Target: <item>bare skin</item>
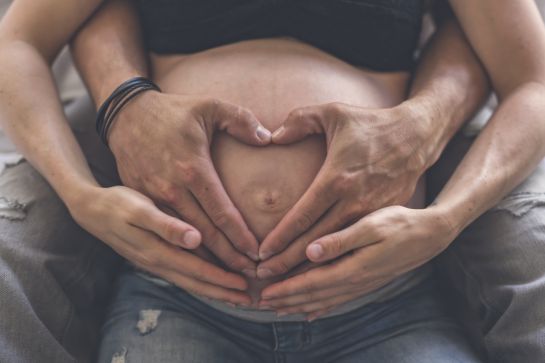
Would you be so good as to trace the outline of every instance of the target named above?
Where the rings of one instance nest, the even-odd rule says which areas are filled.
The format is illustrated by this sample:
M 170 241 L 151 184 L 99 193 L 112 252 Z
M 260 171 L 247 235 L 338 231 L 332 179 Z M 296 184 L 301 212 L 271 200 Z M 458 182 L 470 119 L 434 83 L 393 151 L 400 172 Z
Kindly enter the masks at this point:
M 392 107 L 403 100 L 409 77 L 408 73 L 374 73 L 348 64 L 315 48 L 291 39 L 266 39 L 231 44 L 189 56 L 152 56 L 152 74 L 165 93 L 218 98 L 250 110 L 267 129 L 277 130 L 293 109 L 316 104 L 331 104 L 332 110 L 338 102 L 372 109 Z M 211 155 L 221 181 L 230 198 L 258 240 L 263 240 L 304 193 L 315 178 L 326 157 L 326 143 L 322 136 L 310 136 L 301 141 L 287 145 L 272 145 L 257 147 L 245 144 L 223 133 L 216 133 L 211 146 Z M 259 296 L 258 289 L 270 285 L 270 280 L 249 279 L 250 290 L 255 299 Z M 423 207 L 423 186 L 411 204 L 415 208 Z
M 100 1 L 74 2 L 63 0 L 17 0 L 0 24 L 0 115 L 4 128 L 28 159 L 44 176 L 58 193 L 80 225 L 136 265 L 168 280 L 193 293 L 238 304 L 249 304 L 248 296 L 239 290 L 247 290 L 246 280 L 180 248 L 190 248 L 183 237 L 190 232 L 200 231 L 207 248 L 229 267 L 239 271 L 255 268 L 248 250 L 238 248 L 254 244 L 242 218 L 227 196 L 213 168 L 208 149 L 214 129 L 224 129 L 248 144 L 263 145 L 270 141 L 259 137 L 259 124 L 249 110 L 212 98 L 149 92 L 137 98 L 121 113 L 112 133 L 110 143 L 122 175 L 128 176 L 123 181 L 136 190 L 125 187 L 101 188 L 94 179 L 68 126 L 57 98 L 49 67 L 57 52 L 99 5 Z M 415 153 L 420 161 L 413 170 L 395 169 L 400 178 L 414 185 L 418 177 L 437 157 L 451 136 L 477 107 L 486 90 L 486 81 L 474 57 L 445 42 L 436 52 L 428 53 L 426 67 L 420 68 L 415 77 L 409 100 L 395 107 L 378 110 L 339 104 L 334 109 L 341 111 L 338 120 L 365 127 L 369 118 L 386 133 L 377 133 L 365 142 L 377 156 L 387 144 L 392 165 L 405 165 Z M 76 39 L 75 54 L 81 70 L 97 104 L 101 103 L 117 85 L 132 76 L 148 76 L 146 57 L 140 43 L 139 29 L 126 1 L 111 1 L 105 9 L 94 16 Z M 354 147 L 361 143 L 355 132 L 328 145 L 337 149 L 345 143 Z M 192 216 L 192 225 L 164 213 L 154 203 L 167 205 L 171 211 Z M 308 239 L 295 252 L 283 256 L 293 262 L 304 259 L 304 245 L 312 241 Z M 349 159 L 339 159 L 338 167 L 345 168 L 358 157 L 358 153 L 344 153 Z M 389 200 L 406 199 L 406 191 L 392 187 Z M 221 199 L 210 198 L 203 185 L 209 186 Z M 406 256 L 424 262 L 428 255 Z M 369 170 L 363 172 L 364 178 L 375 178 Z M 317 105 L 322 110 L 331 108 L 327 105 Z M 283 266 L 283 260 L 276 260 L 276 266 Z M 347 193 L 345 198 L 356 200 Z

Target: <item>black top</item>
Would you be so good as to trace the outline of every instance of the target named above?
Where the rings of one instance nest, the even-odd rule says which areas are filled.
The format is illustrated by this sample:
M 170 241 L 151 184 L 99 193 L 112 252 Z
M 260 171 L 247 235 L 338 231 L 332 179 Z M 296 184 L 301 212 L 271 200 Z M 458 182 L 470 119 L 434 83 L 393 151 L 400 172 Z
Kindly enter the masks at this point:
M 142 23 L 144 38 L 149 51 L 161 54 L 192 53 L 243 40 L 284 36 L 296 38 L 332 54 L 352 64 L 379 71 L 391 71 L 410 70 L 413 65 L 413 54 L 419 37 L 423 12 L 423 0 L 135 0 Z

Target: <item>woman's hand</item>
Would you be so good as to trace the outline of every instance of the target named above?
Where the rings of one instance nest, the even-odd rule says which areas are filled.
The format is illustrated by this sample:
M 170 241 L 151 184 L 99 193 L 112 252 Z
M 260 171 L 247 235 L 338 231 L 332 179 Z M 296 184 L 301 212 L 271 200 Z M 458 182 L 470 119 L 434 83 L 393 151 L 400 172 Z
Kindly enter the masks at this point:
M 161 211 L 150 199 L 131 189 L 121 186 L 107 188 L 94 187 L 80 194 L 78 198 L 68 204 L 70 211 L 76 222 L 92 234 L 106 243 L 121 255 L 138 267 L 162 278 L 192 293 L 234 304 L 247 305 L 251 303 L 250 297 L 241 291 L 247 289 L 247 282 L 243 277 L 226 271 L 200 258 L 193 253 L 186 251 L 182 248 L 195 248 L 199 245 L 194 237 L 199 237 L 197 232 L 188 224 Z M 184 241 L 187 236 L 192 237 Z
M 308 314 L 308 319 L 312 320 L 330 311 L 343 303 L 353 300 L 386 284 L 404 273 L 422 265 L 444 250 L 457 235 L 445 213 L 434 207 L 423 209 L 411 209 L 399 206 L 392 206 L 377 211 L 365 217 L 346 229 L 325 236 L 311 243 L 306 249 L 306 254 L 311 261 L 322 264 L 334 260 L 329 263 L 270 286 L 263 290 L 260 305 L 263 308 L 276 310 L 280 315 L 299 313 Z
M 323 133 L 326 137 L 328 150 L 325 162 L 309 189 L 264 240 L 260 248 L 260 256 L 264 261 L 258 267 L 258 277 L 265 278 L 285 273 L 305 260 L 305 249 L 311 241 L 337 230 L 371 212 L 389 205 L 403 205 L 411 198 L 418 180 L 430 163 L 427 147 L 424 141 L 426 133 L 426 120 L 409 109 L 401 107 L 388 109 L 370 109 L 337 103 L 303 108 L 293 111 L 280 129 L 273 134 L 273 143 L 284 144 L 297 141 L 311 134 Z
M 213 134 L 217 130 L 225 131 L 243 142 L 255 145 L 267 145 L 270 141 L 272 134 L 262 126 L 251 112 L 243 108 L 214 99 L 153 92 L 144 93 L 127 105 L 112 128 L 109 139 L 123 184 L 150 197 L 158 204 L 167 206 L 200 231 L 203 238 L 203 244 L 231 269 L 255 276 L 255 264 L 252 260 L 257 260 L 258 243 L 225 191 L 212 163 L 209 149 Z

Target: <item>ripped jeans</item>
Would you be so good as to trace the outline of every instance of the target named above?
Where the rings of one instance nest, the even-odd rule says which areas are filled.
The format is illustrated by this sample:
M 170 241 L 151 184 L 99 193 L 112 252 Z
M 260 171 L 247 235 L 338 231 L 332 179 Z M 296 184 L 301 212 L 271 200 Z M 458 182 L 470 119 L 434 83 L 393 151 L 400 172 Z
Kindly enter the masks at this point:
M 386 301 L 372 303 L 344 314 L 311 322 L 283 322 L 261 323 L 238 318 L 216 309 L 175 286 L 155 283 L 143 277 L 129 266 L 119 277 L 103 329 L 98 363 L 144 363 L 156 361 L 164 362 L 205 363 L 309 363 L 313 362 L 328 363 L 392 363 L 396 362 L 411 363 L 475 363 L 481 361 L 469 343 L 462 328 L 445 308 L 434 279 L 430 277 L 414 287 Z
M 0 362 L 38 362 L 53 363 L 94 361 L 104 312 L 121 259 L 106 246 L 76 225 L 60 200 L 41 176 L 27 162 L 23 161 L 4 170 L 0 176 Z M 545 218 L 545 167 L 540 167 L 527 180 L 500 203 L 469 226 L 437 261 L 437 266 L 446 278 L 442 285 L 465 321 L 476 342 L 493 362 L 541 362 L 545 354 Z M 94 130 L 93 108 L 89 100 L 82 99 L 67 110 L 72 126 L 96 177 L 104 186 L 119 183 L 112 155 L 100 142 Z M 445 157 L 429 175 L 428 187 L 439 189 L 457 160 L 461 158 L 472 141 L 459 135 L 444 153 Z

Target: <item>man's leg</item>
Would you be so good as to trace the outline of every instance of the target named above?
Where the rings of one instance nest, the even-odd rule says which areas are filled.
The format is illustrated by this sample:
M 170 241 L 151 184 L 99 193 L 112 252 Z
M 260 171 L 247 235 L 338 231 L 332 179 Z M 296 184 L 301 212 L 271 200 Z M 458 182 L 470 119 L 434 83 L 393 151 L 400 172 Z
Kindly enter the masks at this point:
M 455 288 L 455 292 L 467 309 L 464 314 L 467 324 L 472 330 L 492 362 L 541 362 L 545 356 L 545 262 L 545 168 L 543 164 L 523 183 L 501 202 L 470 225 L 440 257 L 437 261 L 438 268 L 448 278 L 446 282 Z M 458 135 L 445 152 L 445 156 L 429 174 L 429 185 L 432 196 L 438 192 L 470 145 L 472 140 Z
M 22 161 L 16 165 L 7 167 L 0 176 L 0 362 L 85 362 L 93 360 L 96 348 L 98 328 L 101 322 L 102 310 L 108 294 L 113 274 L 119 259 L 109 248 L 79 227 L 70 216 L 65 206 L 46 182 L 29 163 Z M 96 176 L 102 183 L 111 184 L 116 182 L 114 163 L 107 149 L 100 144 L 93 130 L 93 108 L 88 100 L 81 100 L 67 109 L 73 127 L 88 157 Z

